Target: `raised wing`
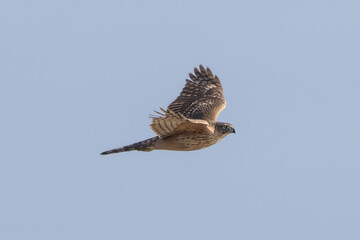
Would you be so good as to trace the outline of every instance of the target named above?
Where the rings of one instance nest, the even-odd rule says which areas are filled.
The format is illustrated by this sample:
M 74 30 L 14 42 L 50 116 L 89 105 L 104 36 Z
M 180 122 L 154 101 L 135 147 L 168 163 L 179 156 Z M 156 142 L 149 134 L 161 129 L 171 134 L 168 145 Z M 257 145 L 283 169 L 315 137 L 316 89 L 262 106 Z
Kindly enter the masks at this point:
M 202 132 L 209 131 L 214 132 L 214 127 L 209 125 L 207 121 L 199 119 L 189 119 L 180 113 L 176 113 L 170 110 L 166 111 L 162 109 L 163 113 L 156 112 L 161 116 L 153 117 L 153 120 L 150 126 L 153 131 L 161 138 L 164 138 L 177 133 L 192 132 Z
M 186 117 L 190 119 L 201 119 L 205 120 L 209 122 L 215 122 L 219 113 L 225 108 L 226 102 L 223 93 L 223 89 L 220 81 L 218 77 L 213 75 L 209 68 L 205 68 L 200 64 L 199 69 L 194 68 L 195 75 L 189 73 L 190 80 L 186 79 L 186 84 L 179 96 L 168 106 L 168 109 L 176 113 L 181 113 Z

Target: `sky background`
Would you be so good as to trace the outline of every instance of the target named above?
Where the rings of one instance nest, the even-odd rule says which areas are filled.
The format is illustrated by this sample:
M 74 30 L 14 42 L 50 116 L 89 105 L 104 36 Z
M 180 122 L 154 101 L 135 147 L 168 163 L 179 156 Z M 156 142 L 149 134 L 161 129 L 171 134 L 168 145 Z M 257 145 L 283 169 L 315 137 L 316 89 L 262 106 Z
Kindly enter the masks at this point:
M 360 239 L 360 126 L 360 5 L 359 1 L 131 1 L 5 1 L 0 2 L 0 142 L 1 146 L 0 177 L 0 239 L 59 239 L 194 240 L 232 239 L 265 240 Z M 219 115 L 218 120 L 233 123 L 237 132 L 212 147 L 192 152 L 155 151 L 151 152 L 132 152 L 103 156 L 99 152 L 152 137 L 149 114 L 159 107 L 166 107 L 180 92 L 189 73 L 200 64 L 210 67 L 222 82 L 228 107 Z

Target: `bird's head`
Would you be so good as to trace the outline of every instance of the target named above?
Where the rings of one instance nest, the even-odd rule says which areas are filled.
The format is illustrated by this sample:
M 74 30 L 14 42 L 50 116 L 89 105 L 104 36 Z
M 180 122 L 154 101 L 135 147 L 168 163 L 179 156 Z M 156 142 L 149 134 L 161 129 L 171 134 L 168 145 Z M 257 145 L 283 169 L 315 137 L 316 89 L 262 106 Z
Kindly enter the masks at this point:
M 229 134 L 231 133 L 235 133 L 235 129 L 232 124 L 221 122 L 216 122 L 215 127 L 216 132 L 220 133 L 220 135 L 224 135 L 224 137 Z

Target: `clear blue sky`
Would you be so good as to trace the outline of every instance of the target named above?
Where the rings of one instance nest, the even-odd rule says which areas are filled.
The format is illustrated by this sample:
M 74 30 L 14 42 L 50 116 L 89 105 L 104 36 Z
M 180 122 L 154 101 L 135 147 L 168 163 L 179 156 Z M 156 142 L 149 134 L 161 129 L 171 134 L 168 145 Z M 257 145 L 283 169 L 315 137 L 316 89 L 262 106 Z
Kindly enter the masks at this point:
M 223 239 L 278 240 L 360 239 L 360 126 L 360 24 L 360 1 L 94 1 L 1 1 L 0 6 L 0 106 L 1 110 L 0 213 L 0 239 L 70 240 L 74 239 L 175 240 Z M 149 126 L 149 114 L 159 107 L 166 107 L 180 92 L 190 71 L 200 64 L 210 67 L 221 79 L 228 104 L 218 120 L 233 123 L 238 134 L 231 135 L 212 147 L 194 152 L 153 151 L 149 153 L 137 152 L 100 156 L 100 152 L 154 136 Z

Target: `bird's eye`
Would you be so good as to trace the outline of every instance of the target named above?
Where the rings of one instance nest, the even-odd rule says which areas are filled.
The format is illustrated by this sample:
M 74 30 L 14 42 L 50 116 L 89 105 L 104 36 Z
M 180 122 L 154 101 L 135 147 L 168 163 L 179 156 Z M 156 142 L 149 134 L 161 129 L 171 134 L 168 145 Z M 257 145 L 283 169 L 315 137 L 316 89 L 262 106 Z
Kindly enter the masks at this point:
M 226 126 L 221 127 L 225 130 L 226 128 L 227 130 L 227 126 Z

